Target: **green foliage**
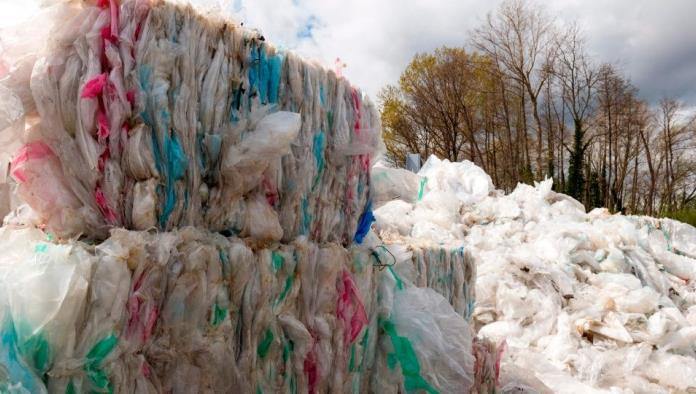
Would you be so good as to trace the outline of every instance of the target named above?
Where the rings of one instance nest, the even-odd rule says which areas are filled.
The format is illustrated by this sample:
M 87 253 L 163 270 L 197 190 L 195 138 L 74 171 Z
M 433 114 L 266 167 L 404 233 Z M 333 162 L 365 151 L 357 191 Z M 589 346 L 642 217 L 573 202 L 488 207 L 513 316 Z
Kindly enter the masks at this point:
M 693 226 L 696 226 L 696 206 L 691 206 L 683 209 L 663 214 L 664 217 L 670 218 L 682 222 L 687 223 Z
M 419 153 L 423 159 L 432 154 L 455 161 L 466 159 L 475 160 L 471 153 L 479 149 L 472 149 L 471 145 L 479 143 L 482 138 L 477 135 L 483 132 L 483 116 L 494 106 L 490 101 L 495 82 L 493 63 L 489 58 L 475 53 L 468 53 L 462 48 L 441 47 L 430 53 L 417 54 L 402 73 L 397 84 L 384 87 L 379 94 L 380 110 L 384 141 L 387 148 L 387 157 L 393 164 L 403 165 L 406 153 Z M 477 153 L 479 161 L 481 161 L 481 153 Z
M 585 186 L 585 180 L 583 171 L 584 167 L 584 155 L 586 147 L 584 144 L 584 131 L 582 127 L 582 123 L 575 121 L 573 139 L 573 145 L 569 162 L 567 189 L 567 194 L 581 202 L 583 201 L 583 193 Z
M 589 183 L 589 200 L 586 205 L 591 209 L 603 206 L 603 201 L 600 188 L 599 175 L 594 171 L 592 171 L 590 176 Z
M 527 164 L 520 170 L 519 179 L 521 183 L 530 184 L 528 185 L 533 185 L 534 181 L 534 174 L 530 164 Z

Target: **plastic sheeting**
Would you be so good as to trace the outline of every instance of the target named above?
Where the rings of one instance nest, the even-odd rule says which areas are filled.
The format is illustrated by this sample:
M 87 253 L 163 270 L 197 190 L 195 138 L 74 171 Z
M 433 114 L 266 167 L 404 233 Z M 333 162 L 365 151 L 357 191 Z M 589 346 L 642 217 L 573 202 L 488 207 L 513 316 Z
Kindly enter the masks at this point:
M 502 357 L 500 383 L 502 392 L 555 392 L 559 393 L 596 392 L 657 393 L 696 391 L 696 354 L 692 345 L 696 331 L 696 295 L 693 284 L 696 277 L 696 228 L 668 219 L 614 215 L 601 208 L 586 213 L 582 204 L 565 195 L 552 191 L 552 180 L 547 180 L 533 186 L 520 184 L 509 196 L 492 189 L 489 177 L 470 163 L 453 163 L 430 159 L 418 175 L 426 177 L 427 189 L 422 199 L 414 203 L 401 200 L 390 201 L 375 211 L 379 233 L 385 239 L 414 236 L 437 242 L 463 242 L 477 264 L 476 306 L 473 318 L 479 336 L 497 343 L 505 339 L 507 347 Z
M 375 178 L 374 191 L 386 190 L 378 195 L 394 196 L 397 190 L 409 191 L 404 197 L 388 200 L 384 199 L 374 213 L 377 220 L 377 229 L 381 236 L 387 238 L 409 237 L 416 239 L 433 241 L 439 243 L 460 243 L 464 238 L 467 223 L 460 220 L 464 207 L 483 201 L 494 189 L 490 177 L 480 168 L 468 161 L 454 163 L 431 156 L 416 175 L 404 173 L 400 170 L 384 168 L 377 172 L 385 175 Z M 394 187 L 399 184 L 408 185 L 404 187 Z
M 5 94 L 0 105 L 0 138 L 30 142 L 15 154 L 10 173 L 19 185 L 19 194 L 38 214 L 40 221 L 61 237 L 83 234 L 102 240 L 113 227 L 168 230 L 189 225 L 256 239 L 288 242 L 303 234 L 318 242 L 351 243 L 364 213 L 369 210 L 369 173 L 372 157 L 381 148 L 379 118 L 373 104 L 358 90 L 331 71 L 268 44 L 261 34 L 210 16 L 203 17 L 191 8 L 160 1 L 110 0 L 80 7 L 59 3 L 42 21 L 44 28 L 30 34 L 28 40 L 49 38 L 43 47 L 30 47 L 34 66 L 31 74 L 14 72 L 12 88 L 20 98 L 31 92 L 24 107 L 17 99 Z M 24 124 L 24 114 L 36 115 L 27 136 L 19 136 L 14 124 Z
M 374 375 L 371 388 L 372 392 L 389 393 L 409 392 L 442 393 L 467 392 L 473 386 L 475 358 L 472 354 L 472 340 L 473 332 L 464 319 L 455 312 L 450 304 L 432 289 L 411 286 L 392 271 L 385 271 L 380 286 L 380 310 L 379 325 L 383 334 L 379 339 Z
M 95 247 L 80 243 L 56 246 L 37 230 L 10 231 L 6 228 L 2 230 L 3 260 L 0 265 L 3 288 L 3 343 L 2 366 L 7 370 L 11 384 L 34 393 L 43 391 L 58 392 L 228 392 L 233 389 L 243 392 L 295 392 L 358 391 L 370 375 L 365 367 L 371 337 L 377 339 L 376 320 L 370 322 L 376 300 L 372 266 L 355 266 L 346 250 L 334 243 L 319 247 L 300 238 L 291 244 L 255 249 L 242 241 L 188 228 L 178 232 L 155 234 L 117 230 L 103 243 Z
M 362 245 L 353 250 L 354 255 L 364 259 L 368 257 L 373 259 L 375 265 L 382 268 L 387 268 L 402 279 L 421 288 L 431 288 L 445 298 L 458 314 L 469 322 L 474 311 L 475 299 L 475 288 L 476 268 L 473 258 L 464 245 L 460 244 L 437 244 L 432 242 L 406 238 L 379 239 L 372 231 Z
M 372 254 L 348 250 L 336 244 L 319 245 L 300 238 L 288 244 L 263 245 L 190 228 L 157 234 L 114 229 L 110 238 L 95 246 L 79 242 L 59 244 L 40 230 L 0 228 L 0 298 L 2 350 L 0 354 L 0 389 L 21 392 L 230 392 L 367 392 L 388 384 L 392 391 L 400 388 L 408 392 L 427 387 L 429 392 L 451 392 L 453 387 L 468 388 L 474 377 L 470 324 L 435 290 L 417 287 L 391 270 L 379 269 Z
M 355 262 L 370 261 L 380 272 L 378 298 L 378 323 L 380 336 L 378 340 L 373 376 L 370 387 L 371 392 L 389 393 L 410 392 L 444 393 L 457 392 L 478 392 L 485 387 L 475 383 L 475 357 L 472 339 L 474 334 L 470 322 L 474 306 L 475 272 L 474 261 L 462 245 L 442 245 L 405 239 L 383 242 L 371 231 L 362 244 L 351 249 Z M 487 368 L 481 367 L 478 374 Z M 478 356 L 484 356 L 482 350 Z

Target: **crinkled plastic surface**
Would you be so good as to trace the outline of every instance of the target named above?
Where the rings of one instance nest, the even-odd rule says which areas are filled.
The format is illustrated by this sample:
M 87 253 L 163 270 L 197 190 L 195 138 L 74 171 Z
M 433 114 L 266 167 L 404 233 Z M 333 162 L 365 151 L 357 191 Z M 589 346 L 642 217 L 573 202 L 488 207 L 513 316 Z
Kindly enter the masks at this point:
M 117 230 L 96 248 L 80 243 L 54 245 L 41 230 L 12 230 L 4 227 L 0 236 L 4 252 L 0 265 L 2 285 L 3 341 L 14 346 L 3 347 L 1 366 L 10 372 L 0 384 L 21 386 L 32 392 L 112 392 L 228 392 L 235 389 L 244 392 L 297 392 L 357 391 L 368 382 L 370 368 L 362 366 L 370 353 L 370 336 L 377 337 L 373 312 L 376 292 L 372 266 L 353 265 L 348 251 L 335 243 L 321 246 L 299 239 L 292 243 L 258 248 L 239 240 L 188 228 L 178 232 L 155 234 Z
M 50 228 L 59 230 L 58 234 L 65 236 L 79 232 L 85 220 L 78 212 L 81 208 L 81 203 L 71 190 L 58 158 L 50 147 L 42 142 L 38 141 L 24 145 L 17 153 L 11 163 L 10 172 L 17 183 L 17 194 L 24 201 L 40 216 L 42 222 L 47 224 Z
M 450 162 L 446 159 L 442 160 L 438 159 L 435 155 L 431 155 L 423 165 L 417 175 L 428 178 L 428 184 L 430 189 L 454 194 L 458 200 L 465 204 L 473 204 L 485 198 L 494 188 L 491 178 L 479 167 L 473 163 L 468 161 L 456 162 Z
M 409 238 L 380 239 L 374 232 L 370 231 L 361 245 L 356 245 L 350 248 L 355 260 L 370 261 L 375 266 L 381 269 L 387 268 L 402 280 L 421 288 L 428 288 L 432 289 L 445 298 L 458 314 L 469 322 L 473 313 L 475 304 L 475 291 L 476 267 L 473 258 L 465 246 L 460 243 L 446 244 L 440 244 Z
M 521 184 L 510 194 L 490 190 L 461 204 L 414 204 L 397 200 L 389 202 L 376 211 L 377 229 L 384 240 L 394 240 L 415 234 L 439 242 L 462 242 L 476 263 L 476 306 L 473 318 L 479 336 L 495 343 L 505 340 L 508 344 L 502 362 L 500 389 L 504 392 L 553 392 L 566 393 L 589 392 L 685 392 L 696 390 L 695 355 L 691 346 L 695 334 L 696 310 L 693 283 L 696 276 L 693 246 L 696 242 L 696 230 L 691 226 L 667 219 L 612 215 L 602 208 L 586 213 L 582 205 L 568 196 L 552 191 L 552 180 L 546 180 L 533 186 Z M 460 165 L 434 160 L 426 172 L 444 176 L 437 182 L 428 181 L 428 191 L 424 198 L 452 193 L 461 182 L 457 171 Z M 414 213 L 425 208 L 432 211 L 413 220 Z M 487 177 L 480 177 L 481 184 L 487 184 Z
M 395 274 L 393 270 L 381 272 L 383 279 L 380 283 L 380 296 L 383 301 L 380 305 L 380 319 L 379 324 L 382 334 L 379 340 L 375 372 L 372 382 L 372 391 L 377 392 L 393 393 L 402 392 L 420 392 L 435 393 L 466 392 L 473 386 L 475 357 L 471 353 L 473 332 L 467 323 L 440 294 L 431 289 L 415 287 Z
M 503 341 L 497 346 L 492 342 L 482 338 L 474 337 L 472 344 L 472 352 L 475 359 L 474 372 L 474 382 L 471 393 L 484 393 L 497 392 L 500 386 L 499 382 L 500 376 L 500 365 L 502 356 L 505 350 L 506 345 Z
M 381 178 L 375 175 L 375 188 L 383 200 L 376 212 L 378 230 L 383 237 L 403 236 L 432 241 L 450 243 L 464 238 L 465 222 L 462 218 L 462 211 L 468 206 L 486 200 L 494 188 L 490 177 L 480 168 L 468 161 L 451 163 L 447 160 L 441 160 L 432 155 L 416 175 L 404 170 L 375 167 L 374 174 L 382 174 Z M 405 197 L 397 196 L 399 188 L 404 193 Z M 396 187 L 397 182 L 405 186 Z
M 169 230 L 188 225 L 244 236 L 259 235 L 289 242 L 301 235 L 320 242 L 352 243 L 362 215 L 369 211 L 370 169 L 372 157 L 381 149 L 379 115 L 369 99 L 332 71 L 267 44 L 259 32 L 247 30 L 210 13 L 200 14 L 188 5 L 141 0 L 107 1 L 66 6 L 73 13 L 62 23 L 54 23 L 57 13 L 45 16 L 46 22 L 36 37 L 52 37 L 36 51 L 30 82 L 27 75 L 18 86 L 27 91 L 31 88 L 31 104 L 39 116 L 31 141 L 47 145 L 58 158 L 67 195 L 73 194 L 82 222 L 74 223 L 46 218 L 57 214 L 43 204 L 45 189 L 38 186 L 43 181 L 30 171 L 23 187 L 34 196 L 26 202 L 42 215 L 51 231 L 68 235 L 84 234 L 94 239 L 106 239 L 110 227 Z M 273 231 L 248 231 L 256 225 L 245 213 L 250 205 L 272 215 Z M 258 207 L 259 195 L 267 204 Z M 15 132 L 1 131 L 0 138 Z
M 37 229 L 0 229 L 0 271 L 3 348 L 0 354 L 0 366 L 9 373 L 1 376 L 0 387 L 21 387 L 31 392 L 230 392 L 367 392 L 383 384 L 375 363 L 394 332 L 384 323 L 391 320 L 394 330 L 414 346 L 409 356 L 418 360 L 425 383 L 440 392 L 451 392 L 454 387 L 468 387 L 473 379 L 470 325 L 436 290 L 415 287 L 405 278 L 398 281 L 405 289 L 382 294 L 377 290 L 383 279 L 393 288 L 392 270 L 379 270 L 375 255 L 366 251 L 369 242 L 348 250 L 337 244 L 314 244 L 301 237 L 288 244 L 244 240 L 190 228 L 172 232 L 155 233 L 113 230 L 109 238 L 96 246 L 76 241 L 58 245 L 53 237 Z M 418 273 L 414 278 L 428 286 L 432 274 Z M 398 380 L 398 370 L 390 368 L 391 375 Z M 371 232 L 369 246 L 376 242 Z
M 411 203 L 421 200 L 425 192 L 427 185 L 427 179 L 419 176 L 408 170 L 381 166 L 373 166 L 371 173 L 371 184 L 372 186 L 371 195 L 376 207 L 378 207 L 393 200 L 398 200 Z
M 55 245 L 40 230 L 28 229 L 13 231 L 5 227 L 0 229 L 0 242 L 3 252 L 0 258 L 0 336 L 2 343 L 0 354 L 0 364 L 6 377 L 0 379 L 0 390 L 25 390 L 32 393 L 46 392 L 44 382 L 51 367 L 56 361 L 70 357 L 79 334 L 77 325 L 88 289 L 93 260 L 81 246 Z

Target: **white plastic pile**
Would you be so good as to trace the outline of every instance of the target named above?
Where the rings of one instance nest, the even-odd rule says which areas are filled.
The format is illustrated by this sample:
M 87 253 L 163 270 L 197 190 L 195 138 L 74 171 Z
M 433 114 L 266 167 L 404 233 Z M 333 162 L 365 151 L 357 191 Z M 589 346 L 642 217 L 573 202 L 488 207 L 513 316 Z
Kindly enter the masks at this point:
M 501 374 L 502 393 L 522 389 L 530 392 L 585 393 L 653 393 L 690 392 L 696 389 L 696 228 L 669 219 L 612 215 L 602 208 L 586 213 L 582 205 L 568 196 L 553 192 L 551 179 L 532 186 L 520 184 L 509 196 L 493 189 L 490 177 L 472 163 L 452 163 L 431 157 L 418 175 L 382 169 L 400 182 L 411 182 L 410 190 L 418 190 L 418 184 L 426 184 L 421 195 L 378 204 L 375 212 L 379 234 L 386 239 L 418 237 L 437 242 L 463 241 L 477 264 L 475 324 L 480 328 L 478 335 L 498 343 L 506 341 Z

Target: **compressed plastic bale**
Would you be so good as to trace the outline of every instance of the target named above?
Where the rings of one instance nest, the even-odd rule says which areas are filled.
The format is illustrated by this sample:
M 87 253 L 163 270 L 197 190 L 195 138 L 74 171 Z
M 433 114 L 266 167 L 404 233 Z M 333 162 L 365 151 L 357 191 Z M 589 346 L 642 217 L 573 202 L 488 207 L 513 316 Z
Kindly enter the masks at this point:
M 161 2 L 130 0 L 122 2 L 112 1 L 76 7 L 80 22 L 52 28 L 51 32 L 60 33 L 60 45 L 49 45 L 32 73 L 31 87 L 40 118 L 38 139 L 50 147 L 58 157 L 70 191 L 77 198 L 83 223 L 67 228 L 62 221 L 43 220 L 54 232 L 71 235 L 82 233 L 97 239 L 106 239 L 108 227 L 123 227 L 142 230 L 153 226 L 166 231 L 188 225 L 239 234 L 249 221 L 244 218 L 244 207 L 261 194 L 278 217 L 285 243 L 303 235 L 320 242 L 332 241 L 347 245 L 353 241 L 361 217 L 369 210 L 370 162 L 381 146 L 379 120 L 375 106 L 359 91 L 329 70 L 268 45 L 260 34 L 214 17 L 200 15 L 190 7 Z
M 468 320 L 473 314 L 475 299 L 475 266 L 469 253 L 464 246 L 454 245 L 437 245 L 406 239 L 387 241 L 386 246 L 399 264 L 394 269 L 418 287 L 432 289 L 444 297 L 462 317 Z M 407 253 L 401 252 L 404 256 L 396 259 L 398 248 L 403 248 Z
M 388 266 L 401 277 L 418 287 L 432 289 L 444 297 L 460 315 L 469 321 L 473 313 L 475 302 L 475 288 L 476 268 L 475 263 L 469 251 L 461 244 L 438 244 L 406 237 L 392 237 L 383 242 L 373 232 L 371 232 L 363 245 L 355 245 L 352 250 L 354 257 L 358 261 L 366 260 L 377 266 Z
M 384 271 L 380 285 L 380 295 L 384 301 L 380 309 L 380 329 L 383 334 L 380 338 L 378 356 L 372 378 L 372 389 L 381 392 L 428 392 L 432 393 L 445 392 L 468 391 L 474 383 L 474 358 L 471 353 L 473 332 L 465 320 L 455 312 L 446 300 L 432 289 L 414 287 L 400 278 L 391 271 Z
M 106 241 L 94 247 L 76 241 L 65 247 L 82 250 L 86 261 L 94 261 L 86 277 L 81 314 L 64 314 L 73 321 L 75 333 L 67 348 L 71 351 L 56 358 L 45 375 L 48 391 L 183 392 L 191 389 L 218 392 L 230 391 L 367 392 L 378 389 L 374 377 L 375 366 L 380 360 L 378 344 L 383 343 L 382 312 L 387 307 L 399 311 L 390 298 L 378 294 L 377 262 L 372 254 L 350 252 L 337 244 L 315 244 L 301 237 L 289 244 L 268 243 L 223 236 L 190 227 L 175 232 L 155 233 L 114 230 Z M 435 363 L 428 350 L 418 350 L 425 366 Z M 460 323 L 440 322 L 440 326 L 452 331 Z M 470 347 L 457 340 L 452 343 L 470 353 Z M 46 240 L 43 232 L 35 231 L 36 240 Z M 24 235 L 20 232 L 7 232 L 15 237 Z M 375 242 L 371 232 L 366 242 Z M 59 261 L 53 264 L 58 267 L 66 262 Z M 24 366 L 21 371 L 35 373 Z M 433 387 L 442 383 L 439 377 Z M 398 327 L 408 327 L 397 321 Z M 16 386 L 17 378 L 9 382 Z
M 442 246 L 438 247 L 430 246 L 414 246 L 412 248 L 414 254 L 412 262 L 420 274 L 415 283 L 420 287 L 428 287 L 443 295 L 458 313 L 468 320 L 473 314 L 475 298 L 475 265 L 468 251 L 462 246 Z
M 504 342 L 497 347 L 493 342 L 476 337 L 472 343 L 472 353 L 475 359 L 474 372 L 474 382 L 470 392 L 475 393 L 484 393 L 497 392 L 499 388 L 500 365 L 502 354 L 505 348 Z

